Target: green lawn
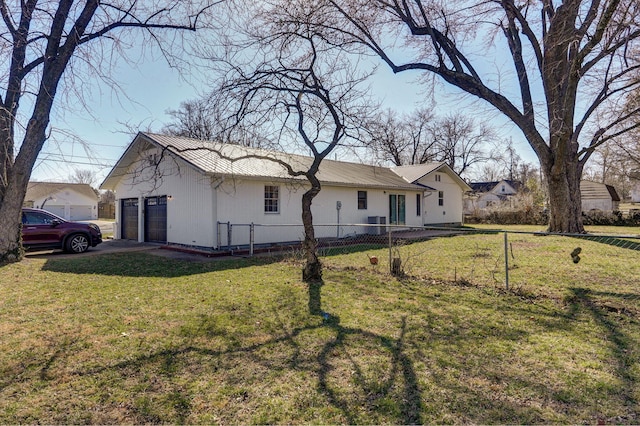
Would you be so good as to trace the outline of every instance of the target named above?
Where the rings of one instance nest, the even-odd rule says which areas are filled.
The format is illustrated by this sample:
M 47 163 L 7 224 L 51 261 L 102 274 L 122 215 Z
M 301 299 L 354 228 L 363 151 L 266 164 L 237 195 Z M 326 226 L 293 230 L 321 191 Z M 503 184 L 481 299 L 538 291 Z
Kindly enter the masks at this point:
M 585 254 L 578 265 L 566 260 L 567 245 L 550 237 L 520 236 L 513 255 L 520 264 L 512 273 L 529 267 L 524 257 L 533 240 L 558 264 L 544 273 L 545 279 L 513 277 L 519 284 L 507 291 L 502 284 L 476 279 L 469 269 L 480 262 L 494 263 L 494 234 L 439 239 L 400 248 L 409 276 L 400 280 L 388 276 L 384 249 L 323 257 L 326 266 L 324 285 L 311 291 L 299 280 L 301 266 L 292 260 L 262 259 L 189 263 L 170 260 L 143 252 L 45 260 L 32 258 L 0 269 L 0 423 L 168 423 L 279 424 L 536 423 L 640 423 L 640 313 L 638 253 L 592 241 L 580 241 Z M 326 316 L 309 314 L 309 306 L 320 303 Z M 366 255 L 377 254 L 382 262 L 376 267 L 370 265 Z M 628 266 L 635 275 L 635 281 L 627 281 Z

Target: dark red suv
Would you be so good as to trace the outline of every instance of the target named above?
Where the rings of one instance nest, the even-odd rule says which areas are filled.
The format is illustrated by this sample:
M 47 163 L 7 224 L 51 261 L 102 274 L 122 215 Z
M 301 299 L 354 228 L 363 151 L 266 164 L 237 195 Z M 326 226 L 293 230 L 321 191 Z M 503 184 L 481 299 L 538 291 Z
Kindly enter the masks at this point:
M 27 249 L 61 249 L 73 253 L 82 253 L 89 249 L 89 247 L 94 247 L 102 242 L 102 235 L 98 226 L 92 223 L 88 224 L 68 221 L 44 210 L 26 208 L 22 208 L 22 236 L 23 246 Z

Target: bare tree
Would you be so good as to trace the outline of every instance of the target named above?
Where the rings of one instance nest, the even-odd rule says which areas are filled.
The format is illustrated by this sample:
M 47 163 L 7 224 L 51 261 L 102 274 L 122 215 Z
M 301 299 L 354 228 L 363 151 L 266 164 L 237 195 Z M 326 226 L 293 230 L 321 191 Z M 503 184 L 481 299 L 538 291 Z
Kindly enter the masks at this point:
M 213 141 L 257 148 L 269 146 L 270 141 L 259 132 L 255 131 L 255 127 L 238 122 L 228 127 L 224 111 L 217 108 L 216 96 L 215 92 L 212 96 L 182 102 L 178 110 L 171 110 L 167 112 L 173 120 L 163 127 L 161 133 L 169 135 L 187 137 L 200 140 Z
M 548 188 L 550 208 L 549 230 L 556 232 L 583 232 L 579 183 L 586 163 L 599 146 L 639 126 L 640 106 L 622 108 L 626 98 L 640 87 L 638 76 L 640 68 L 640 3 L 636 0 L 533 2 L 512 0 L 447 2 L 424 0 L 325 0 L 325 18 L 317 22 L 327 38 L 357 52 L 374 53 L 396 73 L 417 70 L 486 102 L 506 117 L 518 127 L 538 157 Z
M 69 182 L 74 183 L 88 184 L 93 187 L 97 179 L 96 172 L 90 169 L 74 169 L 74 173 L 69 176 Z
M 215 123 L 213 119 L 213 115 L 209 109 L 207 104 L 206 99 L 196 99 L 182 102 L 177 110 L 171 110 L 167 113 L 174 119 L 162 129 L 162 133 L 175 136 L 179 136 L 202 140 L 214 140 L 215 129 Z
M 49 123 L 56 98 L 62 94 L 75 92 L 74 82 L 80 84 L 83 77 L 90 78 L 98 69 L 103 59 L 108 68 L 114 56 L 125 49 L 122 44 L 136 30 L 143 30 L 151 42 L 159 43 L 163 34 L 175 35 L 177 30 L 195 30 L 199 23 L 199 18 L 209 5 L 197 2 L 113 0 L 109 1 L 90 0 L 80 1 L 67 0 L 51 1 L 25 0 L 18 2 L 0 1 L 2 43 L 0 49 L 4 70 L 1 74 L 0 113 L 0 262 L 20 260 L 22 256 L 20 237 L 20 211 L 32 169 L 50 131 Z
M 419 164 L 434 161 L 446 163 L 459 174 L 463 174 L 475 165 L 491 158 L 489 147 L 495 138 L 495 133 L 491 127 L 484 123 L 478 124 L 472 118 L 468 118 L 458 113 L 439 117 L 428 108 L 422 108 L 401 116 L 390 109 L 377 114 L 367 126 L 368 140 L 367 147 L 379 161 L 390 162 L 397 166 Z
M 431 136 L 435 144 L 436 159 L 446 163 L 457 173 L 462 175 L 476 164 L 490 159 L 487 149 L 489 145 L 495 138 L 495 134 L 491 127 L 484 123 L 476 124 L 475 120 L 458 113 L 453 113 L 437 120 L 430 126 Z
M 322 265 L 317 254 L 317 242 L 313 225 L 312 202 L 322 189 L 318 174 L 322 161 L 339 146 L 355 136 L 361 120 L 366 119 L 367 101 L 357 86 L 369 76 L 359 75 L 340 51 L 327 42 L 307 23 L 320 18 L 314 15 L 323 12 L 304 0 L 296 0 L 285 5 L 264 3 L 256 6 L 243 16 L 241 12 L 229 14 L 245 18 L 227 27 L 234 32 L 233 38 L 228 38 L 223 57 L 217 57 L 216 71 L 223 75 L 211 95 L 215 110 L 224 113 L 220 115 L 223 129 L 254 127 L 277 151 L 311 154 L 310 162 L 288 162 L 270 155 L 256 157 L 277 163 L 292 177 L 305 177 L 308 184 L 302 197 L 301 217 L 304 228 L 303 249 L 306 261 L 301 275 L 306 282 L 319 282 L 322 276 Z M 305 10 L 307 15 L 304 20 L 293 21 L 290 13 Z M 243 62 L 238 58 L 250 58 Z
M 377 162 L 382 163 L 390 162 L 397 166 L 416 164 L 421 164 L 431 161 L 435 161 L 436 154 L 434 150 L 435 143 L 429 131 L 434 117 L 433 113 L 427 109 L 419 109 L 403 116 L 394 111 L 390 109 L 376 113 L 365 126 L 366 138 L 365 145 Z

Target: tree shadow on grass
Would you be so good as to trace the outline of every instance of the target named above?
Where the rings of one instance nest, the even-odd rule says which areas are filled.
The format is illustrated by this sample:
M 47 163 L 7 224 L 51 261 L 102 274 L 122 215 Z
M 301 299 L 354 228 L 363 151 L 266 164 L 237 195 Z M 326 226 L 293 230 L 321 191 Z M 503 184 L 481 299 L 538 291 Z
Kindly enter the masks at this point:
M 625 333 L 620 323 L 612 320 L 609 314 L 613 311 L 627 315 L 635 315 L 626 311 L 624 307 L 619 307 L 604 303 L 598 303 L 597 296 L 616 297 L 623 300 L 636 300 L 638 296 L 631 294 L 619 294 L 608 292 L 598 292 L 585 288 L 570 288 L 571 293 L 567 300 L 570 304 L 570 316 L 575 317 L 581 312 L 585 312 L 590 315 L 605 333 L 607 339 L 610 344 L 611 354 L 615 362 L 616 377 L 622 382 L 619 390 L 619 394 L 627 407 L 631 410 L 637 412 L 639 408 L 638 401 L 634 395 L 637 384 L 637 378 L 630 372 L 633 362 L 630 354 L 632 348 L 638 343 Z
M 348 424 L 377 423 L 413 424 L 422 423 L 420 391 L 412 362 L 404 348 L 406 321 L 402 319 L 399 338 L 392 338 L 356 328 L 340 326 L 339 318 L 332 316 L 330 320 L 292 329 L 263 342 L 243 345 L 236 340 L 224 338 L 227 348 L 214 349 L 218 344 L 203 346 L 202 341 L 213 336 L 206 318 L 202 318 L 201 326 L 190 329 L 193 344 L 184 343 L 178 347 L 134 354 L 118 362 L 99 361 L 93 366 L 72 367 L 68 364 L 75 351 L 65 342 L 48 357 L 40 359 L 40 369 L 36 365 L 14 377 L 6 377 L 0 381 L 0 392 L 20 382 L 21 388 L 31 381 L 41 389 L 49 385 L 55 387 L 59 404 L 68 405 L 78 396 L 57 387 L 60 380 L 73 385 L 75 380 L 87 381 L 96 387 L 91 393 L 103 394 L 100 409 L 84 410 L 85 414 L 107 412 L 114 403 L 109 395 L 114 391 L 108 387 L 124 388 L 125 402 L 120 404 L 118 421 L 141 423 L 183 423 L 203 418 L 194 400 L 199 397 L 191 385 L 209 374 L 216 383 L 205 397 L 216 398 L 215 392 L 228 392 L 225 410 L 232 416 L 234 409 L 247 415 L 247 410 L 257 412 L 237 420 L 241 422 L 278 423 L 296 421 L 313 421 L 304 407 L 290 419 L 287 414 L 265 411 L 278 389 L 287 388 L 289 380 L 299 380 L 298 373 L 317 382 L 315 387 L 306 381 L 300 382 L 309 392 L 287 395 L 284 400 L 301 399 L 312 406 L 311 411 L 328 409 L 333 413 L 330 418 L 342 418 Z M 55 422 L 81 421 L 73 414 L 59 412 L 55 418 L 39 419 Z M 83 418 L 83 422 L 110 422 L 115 418 L 105 417 Z M 371 370 L 367 361 L 372 359 L 380 370 Z M 354 372 L 350 379 L 344 379 L 345 370 Z M 305 343 L 309 338 L 315 343 L 311 350 Z M 232 421 L 233 417 L 222 420 L 222 423 Z M 259 393 L 266 385 L 268 392 Z
M 640 242 L 632 241 L 628 239 L 617 237 L 605 236 L 601 236 L 585 234 L 584 236 L 574 236 L 574 238 L 586 240 L 600 243 L 610 245 L 616 247 L 625 249 L 630 250 L 640 251 Z
M 57 259 L 48 259 L 41 270 L 54 272 L 80 274 L 135 277 L 156 277 L 171 278 L 205 273 L 214 271 L 235 270 L 258 265 L 265 265 L 280 262 L 283 257 L 260 257 L 223 260 L 213 260 L 206 262 L 190 262 L 160 257 L 143 252 L 105 254 L 98 256 Z

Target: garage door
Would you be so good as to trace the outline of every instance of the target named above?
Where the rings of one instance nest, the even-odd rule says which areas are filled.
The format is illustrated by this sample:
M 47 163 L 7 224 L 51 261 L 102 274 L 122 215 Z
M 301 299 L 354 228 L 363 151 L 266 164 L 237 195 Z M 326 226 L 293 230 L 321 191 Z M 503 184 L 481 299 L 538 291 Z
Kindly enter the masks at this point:
M 160 242 L 165 243 L 167 240 L 167 196 L 158 196 L 156 197 L 150 197 L 145 199 L 145 241 L 150 242 Z
M 70 205 L 70 220 L 74 221 L 75 220 L 92 220 L 92 205 Z
M 139 202 L 137 198 L 133 198 L 129 199 L 121 199 L 121 238 L 124 239 L 138 240 L 138 206 Z
M 45 210 L 50 212 L 62 218 L 65 218 L 65 206 L 63 205 L 49 205 L 45 204 L 44 209 Z

